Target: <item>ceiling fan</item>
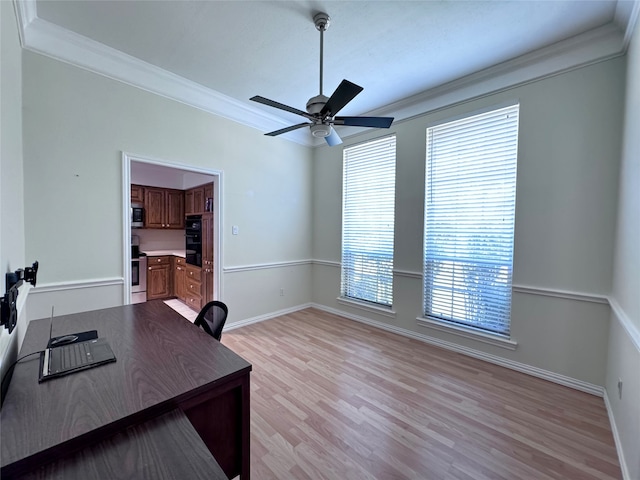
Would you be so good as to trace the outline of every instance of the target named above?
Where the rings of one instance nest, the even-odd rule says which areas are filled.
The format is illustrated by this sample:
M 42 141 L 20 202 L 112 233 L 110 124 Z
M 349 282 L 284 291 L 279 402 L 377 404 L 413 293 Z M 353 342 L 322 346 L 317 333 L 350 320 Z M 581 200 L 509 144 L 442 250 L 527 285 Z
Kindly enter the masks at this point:
M 314 137 L 324 137 L 328 145 L 333 146 L 343 142 L 333 128 L 334 125 L 341 125 L 380 128 L 389 128 L 393 121 L 393 117 L 338 116 L 335 115 L 364 89 L 348 80 L 343 80 L 330 97 L 323 96 L 323 35 L 330 23 L 330 17 L 325 13 L 316 13 L 313 18 L 315 26 L 320 32 L 320 94 L 309 99 L 306 105 L 306 112 L 260 96 L 254 96 L 250 100 L 299 115 L 305 118 L 309 121 L 264 134 L 268 136 L 275 136 L 308 126 Z

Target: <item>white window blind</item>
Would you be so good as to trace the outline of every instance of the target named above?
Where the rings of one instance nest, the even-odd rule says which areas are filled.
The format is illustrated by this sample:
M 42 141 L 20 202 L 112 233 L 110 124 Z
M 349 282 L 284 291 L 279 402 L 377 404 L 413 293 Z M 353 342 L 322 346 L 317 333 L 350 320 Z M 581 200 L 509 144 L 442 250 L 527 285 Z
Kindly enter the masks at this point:
M 424 312 L 426 317 L 509 336 L 510 326 L 511 294 L 516 181 L 519 104 L 428 128 L 427 133 L 424 262 Z
M 395 177 L 396 136 L 389 136 L 344 149 L 343 192 L 342 267 L 342 280 L 341 293 L 343 297 L 355 299 L 391 307 L 392 301 L 394 231 Z

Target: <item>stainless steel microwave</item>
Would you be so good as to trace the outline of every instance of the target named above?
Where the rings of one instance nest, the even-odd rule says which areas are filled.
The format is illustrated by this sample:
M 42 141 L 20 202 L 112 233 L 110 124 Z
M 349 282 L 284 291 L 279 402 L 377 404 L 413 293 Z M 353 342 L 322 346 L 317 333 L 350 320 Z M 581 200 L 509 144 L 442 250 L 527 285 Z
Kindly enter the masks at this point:
M 133 203 L 131 206 L 131 228 L 144 228 L 144 206 L 141 204 L 137 204 Z

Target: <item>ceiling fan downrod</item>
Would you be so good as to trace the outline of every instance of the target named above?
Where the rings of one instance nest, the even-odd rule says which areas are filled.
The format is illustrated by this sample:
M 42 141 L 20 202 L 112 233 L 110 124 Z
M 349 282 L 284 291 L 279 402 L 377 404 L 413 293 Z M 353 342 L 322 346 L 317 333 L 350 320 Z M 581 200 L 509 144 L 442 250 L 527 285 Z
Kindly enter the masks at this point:
M 330 23 L 330 19 L 329 15 L 323 12 L 315 14 L 313 19 L 316 27 L 320 32 L 320 66 L 319 73 L 320 71 L 319 88 L 319 95 L 323 95 L 323 35 L 325 30 L 329 27 Z

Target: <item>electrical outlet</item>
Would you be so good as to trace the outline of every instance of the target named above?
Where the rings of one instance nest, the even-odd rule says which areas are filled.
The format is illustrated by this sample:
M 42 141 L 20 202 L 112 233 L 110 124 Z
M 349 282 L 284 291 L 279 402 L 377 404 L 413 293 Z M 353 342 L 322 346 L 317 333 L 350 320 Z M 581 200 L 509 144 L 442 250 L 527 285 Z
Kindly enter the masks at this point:
M 280 291 L 280 296 L 284 296 L 284 288 L 281 288 Z
M 619 378 L 618 381 L 618 385 L 617 383 L 618 389 L 619 399 L 622 399 L 622 394 L 623 384 L 622 379 Z

